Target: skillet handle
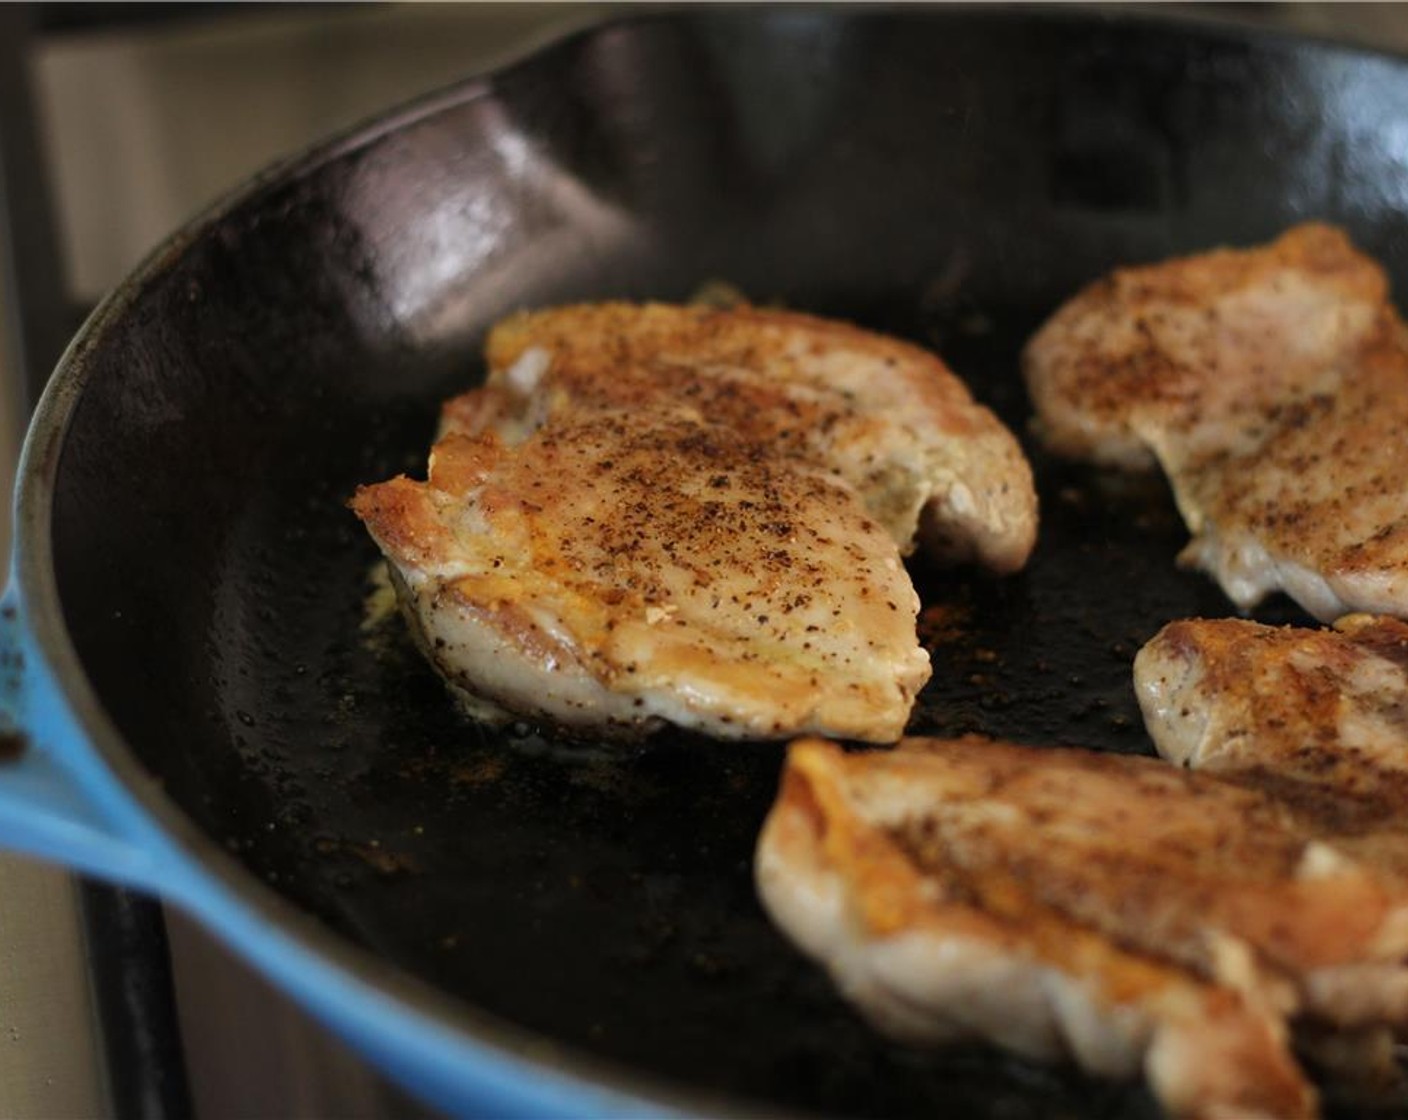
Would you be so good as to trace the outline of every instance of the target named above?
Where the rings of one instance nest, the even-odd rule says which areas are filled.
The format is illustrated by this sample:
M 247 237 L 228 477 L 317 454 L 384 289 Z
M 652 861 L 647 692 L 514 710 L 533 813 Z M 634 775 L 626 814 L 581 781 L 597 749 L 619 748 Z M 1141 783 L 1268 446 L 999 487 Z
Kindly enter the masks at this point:
M 150 886 L 161 881 L 155 858 L 135 840 L 140 813 L 81 732 L 65 697 L 26 626 L 19 596 L 12 582 L 0 602 L 0 848 L 41 859 L 127 885 Z

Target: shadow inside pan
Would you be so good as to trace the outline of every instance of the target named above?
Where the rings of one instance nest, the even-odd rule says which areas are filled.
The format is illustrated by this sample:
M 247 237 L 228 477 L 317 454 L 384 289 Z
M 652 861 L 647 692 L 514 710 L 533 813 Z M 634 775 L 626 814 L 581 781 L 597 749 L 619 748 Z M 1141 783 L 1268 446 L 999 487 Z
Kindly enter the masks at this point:
M 629 749 L 484 728 L 460 718 L 394 618 L 368 621 L 375 550 L 344 504 L 357 484 L 421 468 L 439 402 L 481 376 L 476 349 L 486 326 L 507 310 L 577 298 L 684 298 L 706 279 L 725 278 L 758 299 L 845 318 L 933 345 L 1018 432 L 1028 418 L 1016 357 L 1036 323 L 1081 284 L 1116 264 L 1269 236 L 1304 216 L 1339 220 L 1395 270 L 1408 261 L 1400 207 L 1408 70 L 1336 48 L 1054 13 L 781 11 L 690 13 L 606 28 L 507 74 L 487 96 L 451 99 L 258 189 L 147 278 L 92 351 L 59 466 L 53 537 L 64 613 L 93 685 L 133 748 L 187 814 L 263 879 L 347 937 L 448 993 L 566 1044 L 670 1080 L 788 1108 L 855 1115 L 1143 1117 L 1156 1111 L 1143 1091 L 1015 1061 L 980 1046 L 920 1054 L 875 1037 L 767 924 L 751 888 L 751 849 L 776 787 L 781 747 L 719 744 L 671 733 Z M 1128 679 L 1133 652 L 1169 618 L 1231 613 L 1211 584 L 1172 565 L 1185 536 L 1161 481 L 1119 478 L 1034 456 L 1044 519 L 1031 568 L 1004 582 L 914 565 L 935 671 L 911 730 L 1148 751 Z M 1261 617 L 1298 617 L 1274 603 Z

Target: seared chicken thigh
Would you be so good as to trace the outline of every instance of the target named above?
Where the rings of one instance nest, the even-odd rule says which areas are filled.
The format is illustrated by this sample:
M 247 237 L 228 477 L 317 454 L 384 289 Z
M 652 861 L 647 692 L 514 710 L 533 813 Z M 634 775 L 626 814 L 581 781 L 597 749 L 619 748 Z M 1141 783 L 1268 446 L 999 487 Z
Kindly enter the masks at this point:
M 799 314 L 605 303 L 515 316 L 491 332 L 487 384 L 446 404 L 426 483 L 403 477 L 360 489 L 352 504 L 386 555 L 414 627 L 439 671 L 482 713 L 515 712 L 570 726 L 645 732 L 665 721 L 723 737 L 779 737 L 807 730 L 876 741 L 897 739 L 930 668 L 914 632 L 918 601 L 900 558 L 919 542 L 941 560 L 974 560 L 1002 572 L 1021 567 L 1035 540 L 1035 501 L 1030 472 L 1014 439 L 934 356 L 903 343 Z
M 1391 618 L 1356 615 L 1343 618 L 1333 630 L 1272 627 L 1240 620 L 1190 620 L 1168 624 L 1135 658 L 1135 684 L 1150 734 L 1163 757 L 1275 799 L 1314 843 L 1310 858 L 1318 870 L 1380 882 L 1389 907 L 1378 907 L 1376 942 L 1396 947 L 1408 920 L 1408 817 L 1408 624 Z M 1358 962 L 1325 960 L 1304 975 L 1309 1009 L 1337 1024 L 1408 1026 L 1408 975 L 1402 955 L 1375 950 Z M 1345 912 L 1345 928 L 1364 920 L 1367 912 L 1356 908 Z
M 1143 1073 L 1166 1110 L 1175 1117 L 1290 1118 L 1314 1114 L 1314 1095 L 1287 1049 L 1286 994 L 1250 980 L 1234 946 L 1202 945 L 1196 907 L 1180 916 L 1177 907 L 1205 901 L 1218 910 L 1250 910 L 1269 892 L 1293 893 L 1294 843 L 1278 833 L 1263 841 L 1237 818 L 1243 807 L 1276 818 L 1251 795 L 1183 775 L 1152 760 L 1022 748 L 972 738 L 959 741 L 907 740 L 894 752 L 849 754 L 816 739 L 792 744 L 779 798 L 763 829 L 755 862 L 759 892 L 771 916 L 801 949 L 827 967 L 842 993 L 882 1030 L 911 1042 L 936 1043 L 977 1036 L 1038 1060 L 1071 1059 L 1098 1076 L 1123 1077 Z M 1256 855 L 1241 883 L 1217 869 L 1224 860 L 1215 843 L 1229 838 Z M 1183 944 L 1182 963 L 1162 951 L 1168 937 Z M 1235 892 L 1245 884 L 1253 898 L 1239 904 Z
M 1319 831 L 1269 792 L 1144 758 L 1068 749 L 1037 749 L 971 740 L 919 750 L 924 740 L 906 740 L 911 749 L 889 756 L 867 757 L 868 787 L 944 849 L 947 861 L 990 882 L 1007 881 L 1014 890 L 1134 949 L 1176 962 L 1284 1010 L 1303 1007 L 1298 979 L 1319 968 L 1398 961 L 1408 952 L 1408 881 L 1390 870 L 1327 848 Z
M 1239 619 L 1186 620 L 1169 623 L 1137 654 L 1134 665 L 1135 688 L 1151 735 L 1161 756 L 1181 765 L 1228 775 L 1260 774 L 1268 781 L 1307 783 L 1337 796 L 1382 801 L 1383 820 L 1403 819 L 1408 800 L 1408 624 L 1394 618 L 1349 614 L 1330 629 L 1270 626 Z
M 1083 291 L 1055 314 L 1028 344 L 1023 366 L 1043 440 L 1056 452 L 1129 468 L 1157 463 L 1167 472 L 1181 513 L 1194 536 L 1180 559 L 1213 575 L 1236 605 L 1246 610 L 1274 590 L 1283 590 L 1322 620 L 1353 610 L 1408 614 L 1408 457 L 1402 453 L 1402 432 L 1408 429 L 1408 358 L 1403 327 L 1389 303 L 1384 272 L 1332 227 L 1309 225 L 1296 228 L 1268 246 L 1247 251 L 1222 250 L 1151 266 L 1122 269 Z

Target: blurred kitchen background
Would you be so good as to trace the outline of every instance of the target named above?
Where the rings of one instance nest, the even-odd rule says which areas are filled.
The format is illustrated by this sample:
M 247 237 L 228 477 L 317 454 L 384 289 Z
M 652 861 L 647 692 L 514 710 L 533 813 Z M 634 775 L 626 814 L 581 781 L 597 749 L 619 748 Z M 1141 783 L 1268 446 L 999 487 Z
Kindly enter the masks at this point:
M 85 313 L 166 234 L 262 165 L 393 104 L 509 60 L 538 44 L 605 17 L 622 4 L 0 5 L 0 483 L 7 493 L 32 393 Z M 136 900 L 76 883 L 71 876 L 0 857 L 0 1117 L 414 1116 L 421 1113 L 185 922 Z M 1261 23 L 1408 52 L 1408 4 L 1174 5 L 1204 18 Z M 0 543 L 9 548 L 8 509 L 0 513 Z

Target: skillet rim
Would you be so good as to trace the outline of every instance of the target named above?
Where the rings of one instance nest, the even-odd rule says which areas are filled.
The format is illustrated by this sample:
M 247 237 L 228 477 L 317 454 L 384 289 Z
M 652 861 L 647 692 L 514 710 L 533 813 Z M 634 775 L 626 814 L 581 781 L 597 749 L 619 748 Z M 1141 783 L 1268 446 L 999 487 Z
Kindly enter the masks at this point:
M 783 1115 L 778 1107 L 721 1094 L 645 1072 L 516 1025 L 465 1000 L 443 992 L 339 934 L 264 882 L 193 821 L 140 761 L 101 703 L 69 635 L 57 586 L 52 527 L 58 473 L 69 426 L 91 372 L 90 358 L 108 331 L 183 254 L 230 215 L 264 195 L 439 113 L 496 96 L 500 83 L 551 63 L 592 39 L 641 25 L 698 23 L 718 18 L 766 23 L 781 14 L 835 14 L 838 19 L 911 17 L 916 22 L 975 16 L 998 26 L 1030 19 L 1047 23 L 1158 28 L 1261 49 L 1271 44 L 1343 53 L 1408 67 L 1408 54 L 1330 35 L 1305 33 L 1173 5 L 1168 6 L 997 4 L 964 3 L 919 9 L 903 4 L 656 5 L 636 14 L 615 14 L 531 44 L 504 63 L 365 118 L 266 166 L 200 211 L 160 242 L 91 312 L 60 357 L 31 418 L 16 469 L 11 576 L 25 630 L 56 680 L 69 718 L 106 774 L 197 873 L 313 956 L 319 957 L 360 985 L 392 998 L 404 1014 L 422 1017 L 439 1030 L 497 1060 L 517 1061 L 636 1103 L 712 1115 Z

